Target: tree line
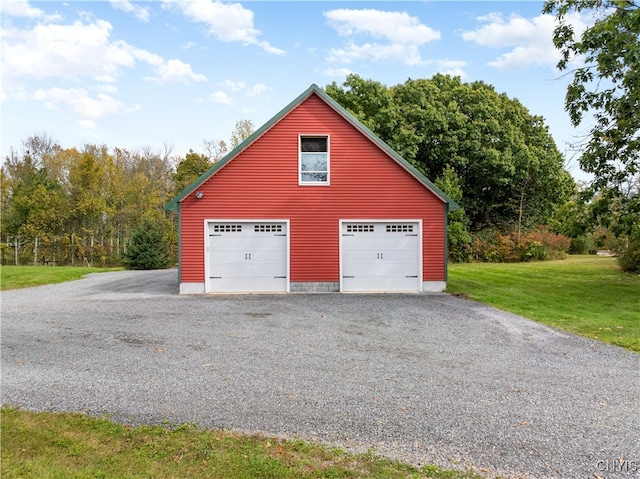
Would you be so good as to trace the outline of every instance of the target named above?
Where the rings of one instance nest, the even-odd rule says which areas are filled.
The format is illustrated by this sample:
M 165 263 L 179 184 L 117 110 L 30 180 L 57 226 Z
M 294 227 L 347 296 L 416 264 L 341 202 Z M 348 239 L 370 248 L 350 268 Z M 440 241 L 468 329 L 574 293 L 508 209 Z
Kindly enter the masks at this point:
M 0 251 L 3 264 L 40 264 L 109 266 L 121 264 L 129 242 L 137 228 L 151 224 L 162 233 L 163 239 L 170 247 L 170 254 L 174 263 L 177 257 L 177 218 L 163 208 L 174 196 L 228 152 L 228 147 L 225 141 L 203 141 L 203 153 L 189 152 L 182 158 L 172 154 L 171 148 L 165 144 L 161 149 L 145 148 L 134 150 L 103 145 L 87 144 L 80 148 L 63 148 L 51 137 L 42 132 L 23 140 L 19 150 L 12 149 L 0 169 L 1 203 Z M 232 149 L 254 131 L 250 120 L 237 121 L 229 143 Z
M 344 83 L 326 85 L 326 92 L 430 179 L 463 208 L 450 214 L 448 228 L 450 260 L 518 261 L 561 257 L 568 252 L 583 253 L 605 248 L 632 258 L 630 271 L 639 266 L 633 245 L 638 235 L 638 188 L 614 195 L 611 187 L 577 184 L 563 166 L 564 161 L 542 117 L 533 115 L 518 101 L 482 82 L 464 83 L 459 78 L 439 74 L 429 79 L 410 80 L 391 87 L 350 74 Z M 117 265 L 130 262 L 125 253 L 132 237 L 144 237 L 135 229 L 155 227 L 169 247 L 170 262 L 177 259 L 177 218 L 163 208 L 171 199 L 229 151 L 225 141 L 204 141 L 202 152 L 189 151 L 183 158 L 172 155 L 170 148 L 133 150 L 86 144 L 82 149 L 61 147 L 45 133 L 27 138 L 18 152 L 13 150 L 2 166 L 2 219 L 0 243 L 3 264 L 50 262 L 64 264 Z M 253 132 L 252 122 L 245 120 L 237 122 L 230 141 L 231 150 Z

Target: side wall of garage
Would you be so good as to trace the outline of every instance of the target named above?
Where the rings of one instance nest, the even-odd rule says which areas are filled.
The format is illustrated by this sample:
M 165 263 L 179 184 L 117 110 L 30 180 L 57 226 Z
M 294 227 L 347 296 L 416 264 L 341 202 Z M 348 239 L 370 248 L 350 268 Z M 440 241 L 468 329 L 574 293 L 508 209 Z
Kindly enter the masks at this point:
M 440 284 L 446 280 L 445 247 L 445 203 L 317 96 L 311 95 L 274 125 L 245 150 L 198 187 L 201 198 L 192 193 L 181 202 L 181 280 L 183 292 L 204 292 L 206 246 L 203 220 L 279 218 L 290 222 L 290 283 L 295 286 L 290 290 L 302 290 L 305 284 L 317 284 L 320 289 L 340 283 L 340 222 L 345 219 L 420 220 L 422 225 L 422 281 Z M 330 135 L 330 184 L 326 186 L 298 186 L 298 142 L 299 135 Z

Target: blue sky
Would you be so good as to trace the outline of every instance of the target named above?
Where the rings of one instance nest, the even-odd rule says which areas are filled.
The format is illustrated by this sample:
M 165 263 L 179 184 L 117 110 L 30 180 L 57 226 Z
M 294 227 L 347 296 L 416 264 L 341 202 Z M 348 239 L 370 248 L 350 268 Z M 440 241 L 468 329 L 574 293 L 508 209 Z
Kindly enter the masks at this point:
M 584 131 L 572 129 L 563 107 L 566 82 L 555 67 L 559 55 L 552 45 L 553 17 L 541 15 L 542 1 L 391 1 L 280 1 L 219 2 L 210 0 L 143 1 L 30 1 L 2 0 L 1 65 L 2 159 L 30 135 L 46 133 L 65 148 L 90 143 L 134 149 L 149 147 L 160 150 L 170 144 L 175 155 L 183 156 L 189 149 L 203 153 L 205 140 L 228 141 L 237 120 L 251 120 L 257 129 L 311 84 L 342 83 L 350 72 L 392 86 L 410 79 L 429 78 L 438 72 L 461 76 L 464 81 L 482 81 L 513 98 L 517 98 L 534 114 L 543 116 L 560 150 L 573 157 L 566 146 Z M 567 163 L 574 176 L 581 177 L 574 160 Z M 589 18 L 572 18 L 579 31 Z

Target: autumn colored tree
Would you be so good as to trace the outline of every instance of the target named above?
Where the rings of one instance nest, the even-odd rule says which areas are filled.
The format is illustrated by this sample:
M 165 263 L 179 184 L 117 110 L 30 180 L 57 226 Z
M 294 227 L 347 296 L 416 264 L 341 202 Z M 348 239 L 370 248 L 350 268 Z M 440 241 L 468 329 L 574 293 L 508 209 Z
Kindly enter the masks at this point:
M 231 134 L 231 149 L 234 149 L 250 136 L 255 130 L 253 123 L 249 120 L 240 120 L 236 122 L 235 127 Z

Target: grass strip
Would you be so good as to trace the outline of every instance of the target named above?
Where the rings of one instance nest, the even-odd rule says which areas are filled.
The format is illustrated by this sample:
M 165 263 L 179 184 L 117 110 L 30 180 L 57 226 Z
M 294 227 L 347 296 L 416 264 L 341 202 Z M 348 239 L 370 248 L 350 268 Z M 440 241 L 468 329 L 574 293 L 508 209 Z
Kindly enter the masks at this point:
M 0 290 L 5 290 L 23 288 L 63 282 L 79 279 L 90 273 L 122 270 L 119 268 L 101 268 L 79 267 L 55 266 L 15 266 L 5 265 L 0 267 Z
M 178 427 L 142 426 L 134 428 L 114 423 L 105 418 L 92 418 L 84 414 L 70 413 L 31 412 L 13 408 L 3 408 L 1 412 L 2 446 L 0 471 L 3 478 L 158 478 L 387 478 L 481 479 L 473 472 L 445 470 L 432 466 L 426 466 L 421 469 L 399 462 L 381 458 L 374 454 L 352 455 L 340 450 L 300 441 L 241 435 L 225 431 L 200 429 L 192 425 L 183 425 Z
M 621 272 L 615 258 L 591 256 L 571 256 L 565 260 L 508 264 L 488 263 L 450 264 L 447 291 L 464 296 L 560 329 L 635 351 L 640 353 L 640 275 Z

